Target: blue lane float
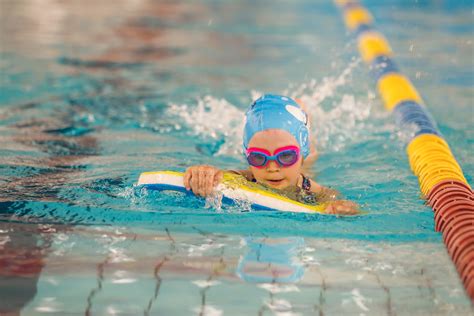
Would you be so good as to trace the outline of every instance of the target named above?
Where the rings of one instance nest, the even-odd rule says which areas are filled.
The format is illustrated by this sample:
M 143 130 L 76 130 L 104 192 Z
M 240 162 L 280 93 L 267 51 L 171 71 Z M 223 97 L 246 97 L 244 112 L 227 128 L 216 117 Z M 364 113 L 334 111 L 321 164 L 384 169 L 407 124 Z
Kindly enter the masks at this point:
M 440 136 L 441 134 L 434 119 L 431 116 L 424 106 L 412 101 L 407 101 L 399 104 L 394 108 L 393 113 L 395 120 L 398 125 L 404 129 L 412 126 L 416 128 L 415 133 L 415 137 L 422 134 L 434 134 Z
M 385 75 L 392 73 L 398 73 L 400 72 L 398 67 L 394 61 L 390 58 L 386 56 L 379 56 L 374 59 L 370 66 L 370 71 L 371 75 L 375 80 L 375 82 L 377 82 Z

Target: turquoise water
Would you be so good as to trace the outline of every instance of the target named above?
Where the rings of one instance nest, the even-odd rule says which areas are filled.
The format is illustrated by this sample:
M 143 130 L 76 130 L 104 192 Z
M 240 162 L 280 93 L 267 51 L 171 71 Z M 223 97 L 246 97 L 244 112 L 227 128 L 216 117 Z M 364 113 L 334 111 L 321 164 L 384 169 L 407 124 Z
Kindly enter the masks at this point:
M 347 35 L 339 12 L 331 2 L 288 1 L 130 1 L 120 0 L 86 6 L 78 2 L 55 2 L 3 1 L 1 5 L 0 178 L 0 243 L 3 269 L 0 305 L 5 311 L 22 310 L 24 314 L 105 314 L 208 315 L 285 314 L 289 315 L 334 314 L 465 314 L 473 311 L 433 223 L 433 212 L 422 203 L 416 178 L 410 171 L 404 149 L 406 131 L 399 131 L 379 99 L 365 65 L 358 58 L 354 41 Z M 214 209 L 200 199 L 145 192 L 134 186 L 141 172 L 156 170 L 183 170 L 189 165 L 206 163 L 225 168 L 245 168 L 240 152 L 242 118 L 247 105 L 265 91 L 301 97 L 307 103 L 320 156 L 312 171 L 320 183 L 338 189 L 345 198 L 358 202 L 369 214 L 348 218 L 271 212 L 247 212 L 237 208 Z M 472 5 L 468 3 L 401 1 L 366 2 L 396 53 L 396 61 L 420 91 L 471 184 L 473 172 L 473 40 Z

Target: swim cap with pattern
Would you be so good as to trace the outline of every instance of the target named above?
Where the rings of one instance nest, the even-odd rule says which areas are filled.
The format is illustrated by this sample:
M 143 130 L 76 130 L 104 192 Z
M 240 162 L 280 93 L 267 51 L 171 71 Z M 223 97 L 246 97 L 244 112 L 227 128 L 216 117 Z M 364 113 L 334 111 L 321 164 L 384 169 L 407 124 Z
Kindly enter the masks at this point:
M 303 157 L 306 158 L 310 152 L 309 139 L 308 117 L 305 112 L 301 109 L 300 105 L 290 98 L 285 96 L 278 95 L 266 94 L 255 101 L 249 108 L 246 113 L 243 141 L 244 150 L 246 150 L 251 139 L 255 133 L 270 129 L 280 129 L 288 132 L 295 137 L 299 145 Z

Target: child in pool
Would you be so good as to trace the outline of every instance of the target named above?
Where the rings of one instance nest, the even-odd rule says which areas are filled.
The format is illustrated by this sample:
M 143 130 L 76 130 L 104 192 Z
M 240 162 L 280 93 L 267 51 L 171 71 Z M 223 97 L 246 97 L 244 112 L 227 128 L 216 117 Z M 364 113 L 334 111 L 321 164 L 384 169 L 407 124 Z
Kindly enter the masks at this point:
M 248 170 L 229 171 L 242 175 L 249 181 L 256 182 L 273 189 L 285 191 L 289 189 L 295 189 L 303 195 L 303 200 L 315 202 L 327 202 L 326 213 L 350 215 L 358 213 L 357 206 L 354 202 L 335 199 L 337 192 L 320 185 L 313 180 L 304 176 L 302 172 L 304 161 L 314 160 L 315 152 L 310 152 L 308 117 L 299 104 L 288 97 L 275 95 L 264 95 L 253 103 L 246 112 L 243 142 L 244 151 L 249 165 Z M 188 168 L 184 175 L 184 184 L 187 190 L 192 190 L 196 195 L 205 196 L 211 195 L 214 189 L 220 182 L 223 176 L 223 171 L 215 167 L 207 165 L 197 165 Z

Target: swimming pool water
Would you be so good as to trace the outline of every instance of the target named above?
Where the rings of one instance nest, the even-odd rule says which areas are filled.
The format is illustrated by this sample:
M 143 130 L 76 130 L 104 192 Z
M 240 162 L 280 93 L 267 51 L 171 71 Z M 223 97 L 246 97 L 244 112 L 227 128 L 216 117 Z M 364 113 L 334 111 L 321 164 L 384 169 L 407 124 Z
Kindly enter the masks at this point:
M 422 203 L 416 178 L 410 171 L 404 149 L 406 131 L 399 131 L 377 96 L 365 65 L 357 58 L 355 43 L 347 36 L 339 12 L 331 2 L 299 1 L 119 1 L 84 5 L 77 1 L 59 2 L 2 1 L 0 63 L 0 243 L 1 253 L 0 311 L 20 311 L 27 315 L 57 314 L 246 315 L 378 314 L 445 315 L 473 313 L 434 224 L 432 211 Z M 134 186 L 141 172 L 156 170 L 183 170 L 189 165 L 207 163 L 224 168 L 245 168 L 240 149 L 242 118 L 248 103 L 265 91 L 301 97 L 308 104 L 320 157 L 312 171 L 320 183 L 338 189 L 345 198 L 356 201 L 368 213 L 357 218 L 247 211 L 237 207 L 217 210 L 201 199 L 144 191 Z M 473 40 L 472 5 L 466 2 L 365 1 L 377 20 L 377 25 L 393 46 L 398 64 L 419 89 L 470 183 L 473 175 Z

